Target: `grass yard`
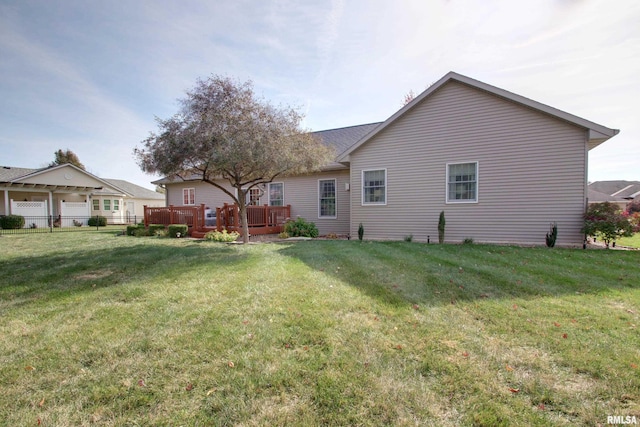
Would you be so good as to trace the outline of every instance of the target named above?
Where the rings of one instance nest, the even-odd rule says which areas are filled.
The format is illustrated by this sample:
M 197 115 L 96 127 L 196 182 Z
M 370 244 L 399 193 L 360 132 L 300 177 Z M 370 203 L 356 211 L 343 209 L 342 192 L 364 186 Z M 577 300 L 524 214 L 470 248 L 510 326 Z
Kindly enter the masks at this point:
M 618 239 L 617 244 L 628 247 L 636 248 L 640 249 L 640 233 L 635 233 L 633 236 L 629 237 L 625 237 Z
M 402 242 L 322 241 L 234 245 L 178 239 L 115 237 L 110 232 L 0 236 L 0 424 L 36 426 L 225 425 L 261 426 L 282 425 L 349 425 L 526 426 L 607 424 L 607 416 L 640 416 L 640 252 L 507 247 L 476 245 L 430 245 Z

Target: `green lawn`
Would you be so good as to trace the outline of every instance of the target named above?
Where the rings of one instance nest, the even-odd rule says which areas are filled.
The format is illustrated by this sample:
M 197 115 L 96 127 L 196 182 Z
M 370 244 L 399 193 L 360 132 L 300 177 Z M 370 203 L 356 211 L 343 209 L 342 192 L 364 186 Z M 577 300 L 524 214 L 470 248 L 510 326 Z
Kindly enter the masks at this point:
M 507 247 L 476 245 L 429 245 L 401 242 L 322 241 L 233 245 L 178 239 L 116 237 L 111 233 L 63 233 L 0 236 L 0 425 L 75 425 L 232 425 L 255 426 L 288 425 L 489 425 L 606 425 L 608 415 L 640 416 L 640 252 Z
M 640 233 L 637 233 L 630 237 L 625 237 L 618 239 L 617 244 L 628 247 L 636 248 L 640 249 Z

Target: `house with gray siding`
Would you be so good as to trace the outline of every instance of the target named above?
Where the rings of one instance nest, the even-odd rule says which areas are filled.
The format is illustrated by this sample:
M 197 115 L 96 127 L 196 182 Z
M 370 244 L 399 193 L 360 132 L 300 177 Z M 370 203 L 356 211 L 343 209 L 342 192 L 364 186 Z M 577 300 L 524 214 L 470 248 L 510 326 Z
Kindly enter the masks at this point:
M 302 176 L 283 177 L 249 195 L 251 204 L 291 205 L 291 217 L 300 216 L 317 224 L 321 234 L 331 233 L 356 235 L 359 224 L 363 223 L 366 239 L 399 240 L 410 234 L 417 241 L 433 240 L 438 236 L 437 225 L 440 211 L 446 212 L 446 242 L 460 242 L 468 238 L 478 242 L 530 244 L 543 244 L 551 223 L 558 223 L 558 245 L 580 245 L 584 237 L 580 232 L 588 195 L 587 183 L 588 151 L 619 133 L 617 131 L 451 71 L 384 122 L 315 132 L 325 143 L 334 146 L 338 154 L 335 160 L 318 173 Z M 231 202 L 230 198 L 212 186 L 198 181 L 176 181 L 167 178 L 154 182 L 167 188 L 167 203 L 178 206 L 205 204 L 212 208 Z

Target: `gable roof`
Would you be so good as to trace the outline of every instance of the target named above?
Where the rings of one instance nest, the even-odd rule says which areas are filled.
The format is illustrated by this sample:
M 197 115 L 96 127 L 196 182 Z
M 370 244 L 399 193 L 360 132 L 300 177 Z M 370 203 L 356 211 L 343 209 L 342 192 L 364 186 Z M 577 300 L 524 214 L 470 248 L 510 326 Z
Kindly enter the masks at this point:
M 122 190 L 134 198 L 141 199 L 151 199 L 164 200 L 166 195 L 148 189 L 124 180 L 116 179 L 109 179 L 105 178 L 104 180 L 111 184 L 113 186 L 118 188 Z
M 383 130 L 446 84 L 450 82 L 455 81 L 527 107 L 588 130 L 588 144 L 589 150 L 594 148 L 603 142 L 619 133 L 618 129 L 611 129 L 530 99 L 505 90 L 453 72 L 449 72 L 406 105 L 365 136 L 340 155 L 336 161 L 343 162 L 349 162 L 349 154 L 374 137 Z
M 61 185 L 48 183 L 44 180 L 35 184 L 33 178 L 58 169 L 69 168 L 79 172 L 96 181 L 95 184 L 103 184 L 101 185 L 69 185 L 67 190 L 90 191 L 95 194 L 109 195 L 118 194 L 124 194 L 130 197 L 144 199 L 164 199 L 164 195 L 147 189 L 124 180 L 110 179 L 102 179 L 90 173 L 71 164 L 63 164 L 54 166 L 36 169 L 7 166 L 0 166 L 0 185 L 13 186 L 17 187 L 24 186 L 32 186 L 46 190 L 53 189 L 61 187 Z
M 589 203 L 604 202 L 626 202 L 626 200 L 604 193 L 600 192 L 589 187 L 588 190 L 588 197 Z
M 6 166 L 2 167 L 3 174 L 0 180 L 0 184 L 10 187 L 24 187 L 37 188 L 47 190 L 56 190 L 63 189 L 66 191 L 90 191 L 101 188 L 109 183 L 86 171 L 71 164 L 63 164 L 37 169 L 17 168 Z M 39 179 L 42 176 L 62 169 L 70 169 L 74 172 L 69 175 L 69 180 L 76 172 L 87 177 L 89 181 L 85 183 L 71 182 L 53 182 Z M 66 178 L 68 172 L 64 172 Z
M 588 185 L 589 190 L 596 191 L 610 196 L 620 200 L 630 200 L 640 196 L 640 181 L 611 180 L 609 181 L 596 181 Z
M 2 166 L 0 169 L 0 183 L 5 182 L 9 182 L 21 177 L 25 176 L 38 171 L 39 169 L 20 168 L 16 167 L 6 166 Z
M 312 132 L 312 134 L 320 138 L 324 144 L 335 148 L 338 157 L 363 137 L 379 126 L 383 122 L 378 122 L 376 123 L 359 125 L 327 130 Z

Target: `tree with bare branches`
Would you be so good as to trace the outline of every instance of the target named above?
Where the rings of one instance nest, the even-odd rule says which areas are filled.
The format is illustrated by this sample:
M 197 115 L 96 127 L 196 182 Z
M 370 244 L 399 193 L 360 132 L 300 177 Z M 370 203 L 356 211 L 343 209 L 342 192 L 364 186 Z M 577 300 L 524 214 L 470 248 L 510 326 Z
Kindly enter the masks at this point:
M 290 107 L 276 107 L 254 94 L 252 82 L 239 82 L 226 77 L 214 75 L 204 80 L 198 79 L 194 88 L 188 91 L 185 98 L 180 100 L 179 112 L 169 119 L 156 118 L 159 130 L 142 141 L 142 147 L 134 149 L 134 155 L 143 171 L 150 173 L 158 173 L 187 180 L 200 180 L 216 187 L 231 197 L 238 206 L 243 228 L 243 241 L 247 243 L 249 238 L 246 205 L 246 196 L 252 188 L 271 182 L 277 177 L 312 172 L 331 161 L 334 153 L 311 134 L 301 129 L 302 115 Z M 221 184 L 220 180 L 227 180 L 238 193 L 234 194 Z

